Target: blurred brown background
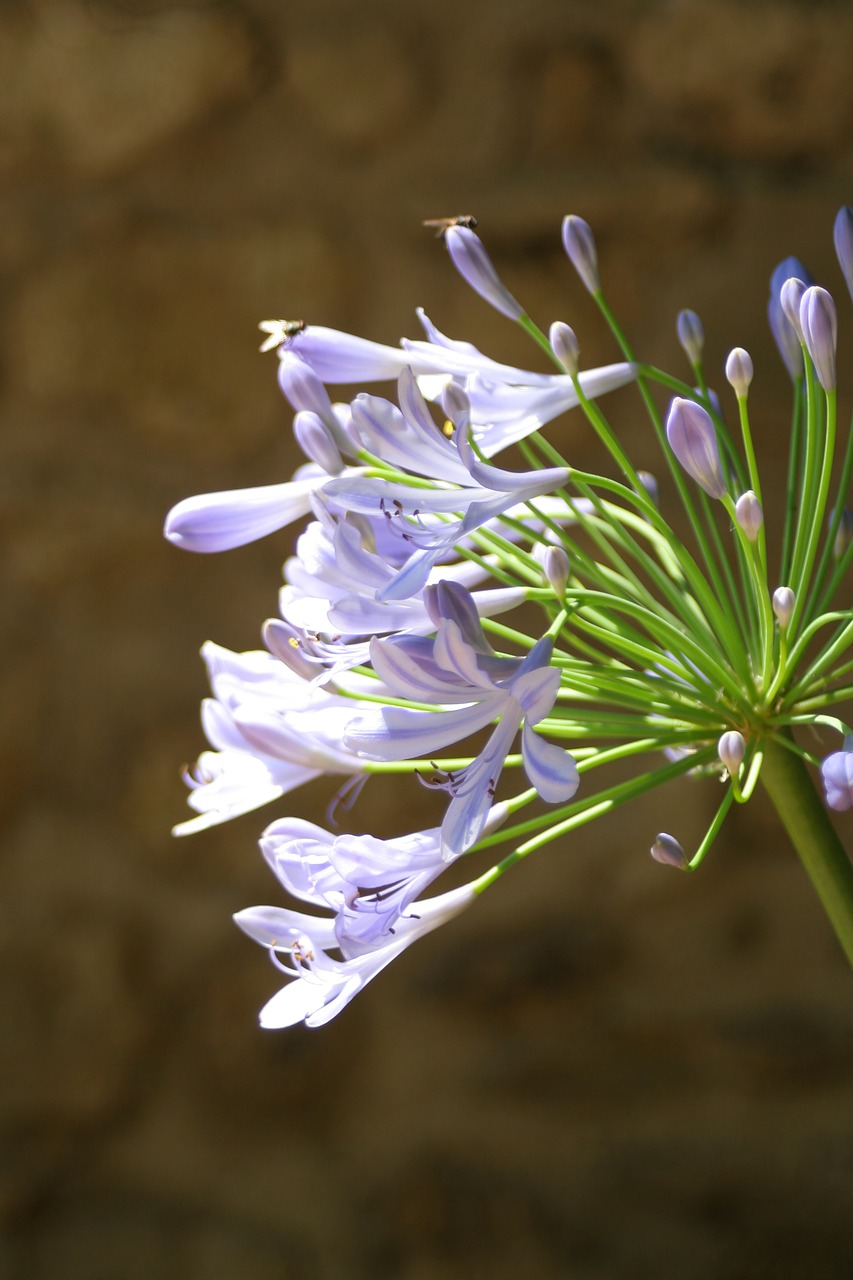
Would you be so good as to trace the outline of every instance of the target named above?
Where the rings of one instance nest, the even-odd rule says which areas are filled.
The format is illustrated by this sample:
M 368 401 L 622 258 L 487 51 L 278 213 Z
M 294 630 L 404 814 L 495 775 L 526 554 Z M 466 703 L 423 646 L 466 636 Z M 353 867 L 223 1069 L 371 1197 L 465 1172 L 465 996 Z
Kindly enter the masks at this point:
M 730 345 L 743 343 L 756 359 L 755 420 L 766 470 L 778 476 L 788 421 L 787 382 L 763 320 L 769 271 L 795 252 L 837 296 L 849 351 L 850 310 L 831 251 L 832 216 L 853 197 L 853 14 L 848 3 L 599 0 L 434 0 L 428 5 L 383 0 L 3 1 L 0 5 L 0 483 L 2 487 L 2 1009 L 0 1015 L 3 1228 L 0 1274 L 13 1280 L 498 1280 L 669 1276 L 835 1280 L 853 1276 L 853 984 L 803 875 L 760 800 L 733 816 L 701 875 L 685 879 L 651 863 L 646 850 L 660 828 L 697 840 L 715 799 L 713 785 L 686 783 L 596 825 L 507 878 L 465 916 L 408 952 L 326 1030 L 260 1033 L 255 1012 L 278 984 L 262 952 L 234 929 L 229 914 L 252 903 L 282 900 L 254 845 L 284 804 L 178 843 L 168 828 L 186 815 L 178 767 L 200 751 L 201 641 L 252 649 L 275 601 L 290 532 L 221 557 L 189 557 L 160 541 L 164 512 L 185 494 L 287 478 L 296 458 L 272 357 L 257 355 L 259 319 L 296 316 L 392 342 L 416 332 L 416 303 L 445 331 L 519 364 L 532 358 L 510 325 L 465 288 L 420 218 L 472 211 L 508 285 L 543 324 L 562 317 L 576 327 L 588 365 L 616 357 L 559 246 L 561 215 L 577 211 L 596 228 L 608 294 L 645 354 L 684 371 L 673 328 L 678 307 L 694 306 L 706 321 L 712 382 Z M 607 405 L 640 465 L 656 466 L 632 393 Z M 386 803 L 401 830 L 412 796 L 376 786 L 357 814 Z M 570 456 L 595 459 L 581 424 L 564 421 Z M 321 813 L 328 787 L 292 799 L 297 811 Z

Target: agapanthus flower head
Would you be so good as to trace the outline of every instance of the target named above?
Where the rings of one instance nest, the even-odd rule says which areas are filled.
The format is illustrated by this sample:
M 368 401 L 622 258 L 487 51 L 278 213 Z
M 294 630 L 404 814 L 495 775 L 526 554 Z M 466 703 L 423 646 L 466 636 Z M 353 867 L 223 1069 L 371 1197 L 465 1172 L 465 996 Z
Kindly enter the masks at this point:
M 308 323 L 264 322 L 265 349 L 276 349 L 279 385 L 295 411 L 294 437 L 309 461 L 288 482 L 186 499 L 167 517 L 166 537 L 187 550 L 212 551 L 236 547 L 305 519 L 285 566 L 278 613 L 263 626 L 264 649 L 238 654 L 209 643 L 203 650 L 213 695 L 203 703 L 202 724 L 209 746 L 186 774 L 193 817 L 175 829 L 182 835 L 297 795 L 304 783 L 326 784 L 329 803 L 327 825 L 281 815 L 264 832 L 260 846 L 281 887 L 300 907 L 255 906 L 235 918 L 289 980 L 260 1013 L 264 1027 L 325 1024 L 412 942 L 452 918 L 539 848 L 558 840 L 569 857 L 580 826 L 646 792 L 686 775 L 713 790 L 717 810 L 690 858 L 674 835 L 659 833 L 650 849 L 654 860 L 692 873 L 701 865 L 733 803 L 746 803 L 761 782 L 793 836 L 843 944 L 853 959 L 853 872 L 814 796 L 814 730 L 841 732 L 845 743 L 820 766 L 828 806 L 853 809 L 853 733 L 829 711 L 852 694 L 853 612 L 839 593 L 853 556 L 853 519 L 847 507 L 853 445 L 836 468 L 836 328 L 834 304 L 793 258 L 772 275 L 769 317 L 794 393 L 788 483 L 776 493 L 763 487 L 747 402 L 754 366 L 742 347 L 729 353 L 725 374 L 738 396 L 736 437 L 701 371 L 703 329 L 695 312 L 681 311 L 676 329 L 700 384 L 691 393 L 680 380 L 635 359 L 602 293 L 593 230 L 580 218 L 563 223 L 563 244 L 625 357 L 619 364 L 581 371 L 578 338 L 562 320 L 543 331 L 506 289 L 469 219 L 451 219 L 440 231 L 459 273 L 554 363 L 552 374 L 493 361 L 468 342 L 446 336 L 420 311 L 424 336 L 393 347 Z M 640 444 L 643 463 L 660 447 L 666 471 L 661 484 L 630 457 L 621 423 L 610 424 L 596 397 L 639 379 L 650 431 Z M 362 797 L 388 786 L 410 787 L 432 815 L 394 839 L 348 832 L 373 810 Z M 573 466 L 574 441 L 593 432 L 603 455 L 600 473 Z M 359 392 L 347 403 L 332 403 L 329 385 L 391 382 L 389 396 Z M 472 868 L 462 887 L 434 892 L 449 863 Z M 850 260 L 850 210 L 835 223 L 841 268 Z M 660 415 L 653 386 L 682 391 Z M 510 469 L 494 459 L 517 445 Z M 570 409 L 577 420 L 551 424 Z

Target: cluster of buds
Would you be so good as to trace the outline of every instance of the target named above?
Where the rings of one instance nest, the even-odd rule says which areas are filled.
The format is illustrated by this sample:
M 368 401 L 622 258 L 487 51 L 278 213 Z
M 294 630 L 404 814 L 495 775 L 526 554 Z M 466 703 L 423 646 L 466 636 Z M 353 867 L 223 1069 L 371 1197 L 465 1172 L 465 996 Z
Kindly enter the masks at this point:
M 798 726 L 818 724 L 842 733 L 845 744 L 821 765 L 828 804 L 839 811 L 853 806 L 853 735 L 830 711 L 852 692 L 853 611 L 832 606 L 853 553 L 852 521 L 845 502 L 853 467 L 853 434 L 836 469 L 836 320 L 833 299 L 794 258 L 773 272 L 768 317 L 794 391 L 788 492 L 763 495 L 748 411 L 754 364 L 741 347 L 730 352 L 724 371 L 736 401 L 736 430 L 703 375 L 703 326 L 694 311 L 681 311 L 675 328 L 692 370 L 689 383 L 637 360 L 605 301 L 592 229 L 573 215 L 562 225 L 565 252 L 613 333 L 621 359 L 607 367 L 581 370 L 579 339 L 564 321 L 542 331 L 503 283 L 469 217 L 442 220 L 440 235 L 463 280 L 545 352 L 555 368 L 551 374 L 496 362 L 468 343 L 446 337 L 420 312 L 424 336 L 393 347 L 304 322 L 264 321 L 264 349 L 277 351 L 279 388 L 294 410 L 294 436 L 307 459 L 290 481 L 186 499 L 168 514 L 166 537 L 198 553 L 228 550 L 305 520 L 284 574 L 278 614 L 263 627 L 264 648 L 241 654 L 205 645 L 212 692 L 202 711 L 209 746 L 187 778 L 193 817 L 175 829 L 186 834 L 281 799 L 314 778 L 332 777 L 329 830 L 294 816 L 276 819 L 261 836 L 261 850 L 282 886 L 303 907 L 256 907 L 235 916 L 289 980 L 260 1014 L 266 1027 L 325 1023 L 406 946 L 461 911 L 531 853 L 672 778 L 713 776 L 724 785 L 714 818 L 692 854 L 667 832 L 653 839 L 655 860 L 691 872 L 702 862 L 733 803 L 745 803 L 787 757 L 802 771 L 821 762 L 796 737 Z M 335 815 L 359 822 L 362 790 L 390 776 L 432 788 L 436 824 L 389 839 L 339 830 Z M 635 466 L 599 405 L 606 392 L 633 384 L 642 396 L 665 481 Z M 556 445 L 549 424 L 568 411 L 600 440 L 605 460 L 599 474 L 577 469 Z M 423 897 L 449 865 L 500 847 L 459 889 Z M 841 210 L 834 237 L 843 274 L 853 293 L 853 211 Z M 344 403 L 331 401 L 330 385 L 393 382 L 396 400 L 363 393 Z M 765 508 L 783 531 L 777 554 L 767 548 Z M 493 460 L 514 445 L 524 469 L 504 469 Z M 534 605 L 541 621 L 533 636 L 516 621 Z

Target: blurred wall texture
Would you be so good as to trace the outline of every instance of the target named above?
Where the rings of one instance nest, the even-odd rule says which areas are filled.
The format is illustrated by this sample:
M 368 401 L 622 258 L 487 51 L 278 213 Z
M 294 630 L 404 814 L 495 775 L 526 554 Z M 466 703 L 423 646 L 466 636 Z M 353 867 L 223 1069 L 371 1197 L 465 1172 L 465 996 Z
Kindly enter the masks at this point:
M 0 1274 L 12 1280 L 544 1280 L 668 1276 L 834 1280 L 853 1275 L 853 1024 L 850 975 L 797 863 L 760 803 L 734 815 L 701 876 L 682 878 L 650 862 L 646 849 L 661 827 L 696 838 L 714 797 L 685 783 L 538 856 L 463 917 L 406 954 L 325 1031 L 259 1032 L 255 1012 L 278 984 L 262 953 L 231 926 L 232 911 L 280 897 L 257 852 L 256 836 L 284 805 L 178 843 L 168 831 L 185 813 L 179 766 L 200 751 L 201 641 L 254 649 L 262 619 L 273 613 L 289 532 L 218 558 L 186 556 L 160 540 L 164 512 L 185 494 L 287 478 L 297 459 L 272 357 L 257 355 L 259 319 L 296 316 L 392 342 L 415 333 L 417 303 L 446 331 L 516 363 L 528 358 L 513 327 L 464 287 L 421 218 L 472 211 L 509 287 L 537 318 L 574 324 L 588 365 L 616 357 L 559 246 L 561 215 L 580 212 L 595 227 L 609 297 L 645 354 L 682 371 L 674 314 L 689 305 L 704 317 L 712 382 L 729 347 L 744 344 L 756 360 L 755 412 L 767 468 L 779 474 L 788 418 L 786 379 L 764 324 L 767 277 L 778 259 L 797 252 L 836 294 L 849 350 L 850 310 L 831 251 L 832 216 L 853 194 L 853 12 L 848 4 L 789 0 L 433 0 L 428 4 L 382 0 L 4 0 L 0 5 L 0 478 L 3 520 L 2 703 L 2 1232 Z M 608 405 L 642 465 L 656 466 L 631 393 Z M 366 796 L 399 831 L 411 820 L 409 792 Z M 574 414 L 562 425 L 570 457 L 597 458 Z M 329 794 L 319 787 L 293 805 L 320 814 Z

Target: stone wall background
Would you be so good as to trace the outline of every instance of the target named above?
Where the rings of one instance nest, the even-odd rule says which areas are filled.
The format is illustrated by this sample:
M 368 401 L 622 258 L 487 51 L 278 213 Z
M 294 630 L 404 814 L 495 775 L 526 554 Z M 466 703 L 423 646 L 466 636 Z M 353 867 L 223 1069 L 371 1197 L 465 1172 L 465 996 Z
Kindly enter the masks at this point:
M 0 485 L 2 489 L 2 1009 L 0 1013 L 1 1273 L 13 1280 L 342 1280 L 598 1279 L 656 1275 L 831 1280 L 852 1276 L 851 979 L 796 863 L 759 801 L 734 817 L 701 876 L 685 880 L 651 864 L 645 849 L 658 828 L 699 835 L 712 797 L 685 785 L 540 856 L 452 926 L 418 944 L 324 1032 L 259 1033 L 254 1012 L 277 984 L 263 957 L 230 924 L 233 910 L 277 897 L 253 843 L 272 810 L 178 843 L 167 832 L 185 813 L 178 766 L 202 747 L 196 707 L 206 688 L 196 649 L 205 637 L 249 649 L 274 605 L 288 534 L 212 559 L 184 556 L 160 540 L 161 519 L 172 502 L 192 492 L 286 479 L 296 460 L 271 358 L 256 355 L 258 319 L 299 316 L 391 341 L 414 332 L 413 306 L 421 302 L 441 328 L 507 358 L 521 352 L 515 332 L 461 284 L 420 218 L 472 210 L 508 284 L 540 318 L 573 322 L 590 365 L 615 357 L 559 247 L 560 216 L 578 211 L 595 226 L 611 301 L 650 357 L 678 367 L 673 317 L 686 304 L 705 318 L 712 378 L 735 342 L 754 354 L 757 427 L 778 477 L 788 414 L 785 380 L 763 322 L 768 273 L 781 257 L 796 251 L 839 298 L 843 342 L 851 319 L 830 244 L 834 211 L 853 196 L 853 16 L 848 5 L 787 0 L 548 0 L 413 4 L 335 0 L 139 0 L 0 2 Z M 629 393 L 608 405 L 639 452 L 641 421 Z M 394 793 L 382 817 L 399 830 L 410 817 L 410 795 Z M 596 457 L 578 422 L 577 458 Z

